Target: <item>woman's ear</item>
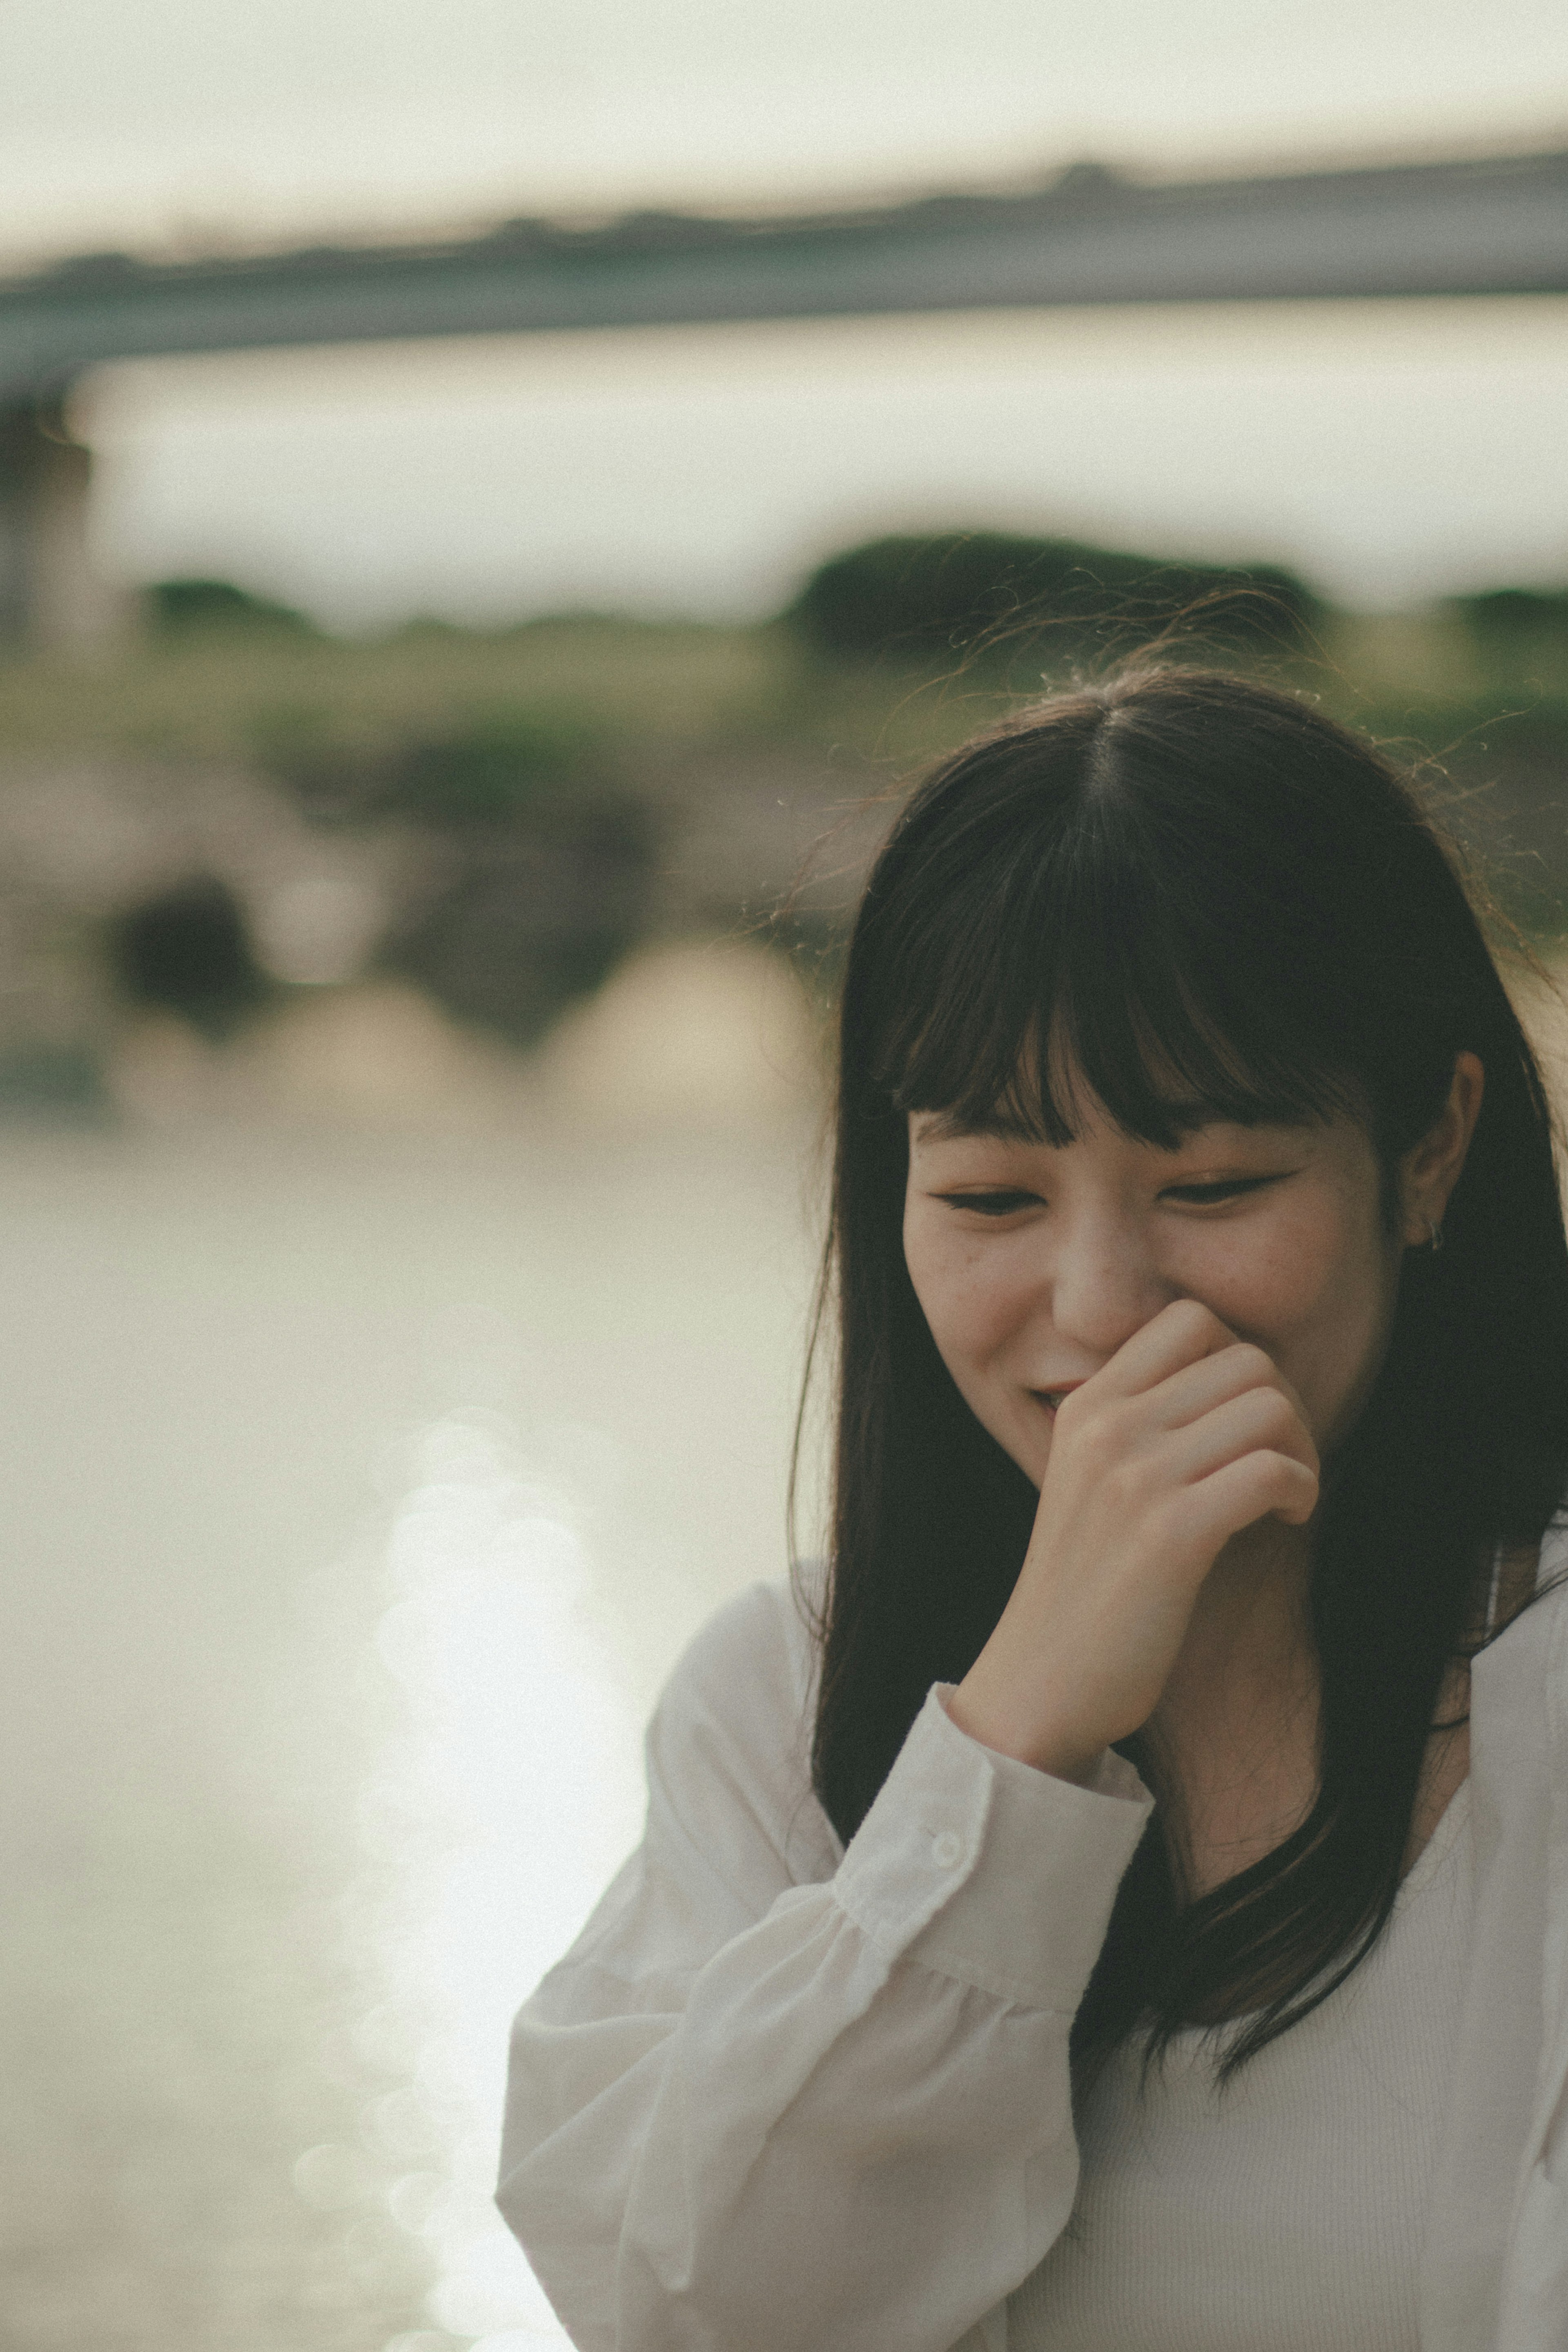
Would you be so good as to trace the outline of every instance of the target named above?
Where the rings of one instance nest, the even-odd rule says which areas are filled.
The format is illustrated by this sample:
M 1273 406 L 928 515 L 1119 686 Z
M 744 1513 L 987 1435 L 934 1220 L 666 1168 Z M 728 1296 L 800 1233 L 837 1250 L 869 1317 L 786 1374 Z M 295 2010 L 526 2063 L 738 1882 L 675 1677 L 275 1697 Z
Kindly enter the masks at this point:
M 1431 1129 L 1398 1163 L 1403 1241 L 1408 1246 L 1437 1245 L 1448 1202 L 1463 1167 L 1482 1101 L 1485 1072 L 1479 1056 L 1467 1050 L 1458 1054 L 1448 1099 Z

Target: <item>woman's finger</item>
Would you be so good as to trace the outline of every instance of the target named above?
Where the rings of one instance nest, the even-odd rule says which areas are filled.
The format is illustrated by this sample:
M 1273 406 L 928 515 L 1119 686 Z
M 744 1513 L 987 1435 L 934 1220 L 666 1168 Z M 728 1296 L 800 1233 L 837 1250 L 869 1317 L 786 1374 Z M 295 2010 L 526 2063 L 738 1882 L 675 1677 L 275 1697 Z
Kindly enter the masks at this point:
M 1230 1538 L 1270 1515 L 1293 1525 L 1304 1525 L 1318 1505 L 1319 1478 L 1293 1455 L 1258 1448 L 1231 1461 L 1188 1488 L 1184 1500 L 1191 1539 L 1211 1559 Z
M 1304 1412 L 1297 1393 L 1265 1350 L 1253 1343 L 1239 1340 L 1183 1367 L 1145 1393 L 1145 1401 L 1155 1425 L 1173 1428 L 1183 1426 L 1231 1400 L 1256 1390 L 1272 1390 L 1282 1395 L 1305 1420 Z
M 1185 1485 L 1203 1480 L 1250 1452 L 1270 1452 L 1294 1458 L 1315 1480 L 1320 1471 L 1317 1453 L 1312 1435 L 1297 1408 L 1279 1388 L 1257 1387 L 1228 1400 L 1206 1414 L 1166 1433 L 1150 1461 L 1151 1475 Z
M 1139 1395 L 1187 1367 L 1236 1344 L 1236 1334 L 1208 1309 L 1191 1298 L 1174 1300 L 1134 1333 L 1076 1394 L 1086 1396 L 1090 1391 L 1102 1397 Z

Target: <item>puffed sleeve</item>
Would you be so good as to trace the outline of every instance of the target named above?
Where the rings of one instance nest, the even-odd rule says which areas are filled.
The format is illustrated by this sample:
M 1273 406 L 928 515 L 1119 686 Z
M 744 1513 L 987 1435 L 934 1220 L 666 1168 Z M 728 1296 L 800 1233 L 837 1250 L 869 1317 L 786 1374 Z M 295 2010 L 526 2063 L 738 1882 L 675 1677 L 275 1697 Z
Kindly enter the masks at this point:
M 524 2006 L 515 2028 L 498 2202 L 577 2346 L 596 2352 L 948 2352 L 1032 2271 L 1067 2221 L 1078 2179 L 1068 2065 L 1068 2033 L 1150 1804 L 1135 1773 L 1110 1755 L 1093 1789 L 1072 1786 L 989 1751 L 959 1731 L 933 1691 L 862 1828 L 842 1853 L 809 1789 L 803 1640 L 783 1589 L 758 1586 L 719 1614 L 679 1664 L 649 1728 L 647 1833 L 573 1948 Z

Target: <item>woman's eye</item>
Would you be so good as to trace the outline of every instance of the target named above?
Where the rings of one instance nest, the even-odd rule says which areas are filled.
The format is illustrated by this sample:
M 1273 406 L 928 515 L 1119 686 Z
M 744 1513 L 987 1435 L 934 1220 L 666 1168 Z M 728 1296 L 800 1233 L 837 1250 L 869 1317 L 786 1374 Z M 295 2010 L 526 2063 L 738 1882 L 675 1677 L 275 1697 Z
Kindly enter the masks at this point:
M 1220 1180 L 1210 1182 L 1172 1186 L 1166 1189 L 1164 1197 L 1185 1204 L 1202 1205 L 1217 1204 L 1258 1192 L 1280 1181 L 1279 1176 L 1271 1175 Z
M 1039 1196 L 1030 1192 L 1016 1190 L 996 1190 L 985 1192 L 967 1192 L 943 1195 L 950 1206 L 971 1210 L 987 1216 L 1000 1217 L 1038 1203 Z

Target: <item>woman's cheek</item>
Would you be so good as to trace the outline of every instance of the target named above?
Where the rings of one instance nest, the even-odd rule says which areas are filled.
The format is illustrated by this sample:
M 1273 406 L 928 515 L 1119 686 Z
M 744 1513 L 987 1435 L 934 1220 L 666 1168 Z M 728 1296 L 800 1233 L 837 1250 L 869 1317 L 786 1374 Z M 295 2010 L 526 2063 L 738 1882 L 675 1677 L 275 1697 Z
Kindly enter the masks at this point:
M 925 1312 L 940 1355 L 972 1402 L 975 1385 L 985 1381 L 999 1342 L 1001 1319 L 997 1301 L 986 1285 L 950 1276 L 933 1285 Z
M 998 1294 L 996 1269 L 985 1249 L 947 1224 L 934 1222 L 925 1202 L 916 1202 L 906 1213 L 904 1234 L 905 1262 L 915 1294 L 940 1351 L 948 1360 L 950 1349 L 970 1352 L 984 1343 L 984 1336 L 997 1318 Z
M 1006 1386 L 998 1367 L 1017 1322 L 1015 1288 L 997 1262 L 998 1254 L 946 1231 L 933 1235 L 919 1214 L 912 1212 L 905 1223 L 905 1257 L 913 1286 L 938 1352 L 961 1395 L 981 1423 L 1017 1457 L 1018 1433 L 1009 1428 Z
M 1239 1336 L 1263 1348 L 1299 1394 L 1318 1443 L 1339 1434 L 1347 1402 L 1358 1400 L 1382 1350 L 1393 1299 L 1378 1230 L 1336 1212 L 1342 1204 L 1329 1203 L 1316 1214 L 1293 1216 L 1258 1236 L 1247 1251 L 1216 1252 L 1207 1268 L 1194 1268 L 1194 1293 Z

